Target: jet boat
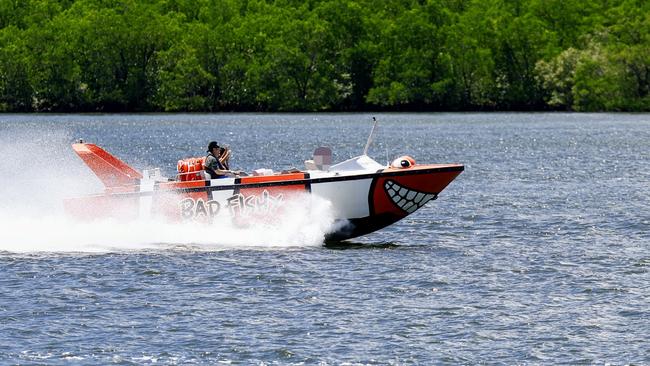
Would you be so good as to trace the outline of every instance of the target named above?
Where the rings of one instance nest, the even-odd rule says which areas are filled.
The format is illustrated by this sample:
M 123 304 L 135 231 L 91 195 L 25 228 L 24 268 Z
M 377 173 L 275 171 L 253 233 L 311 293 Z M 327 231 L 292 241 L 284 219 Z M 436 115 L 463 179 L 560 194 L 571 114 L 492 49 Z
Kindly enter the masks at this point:
M 160 169 L 136 170 L 95 144 L 80 142 L 71 145 L 75 152 L 88 166 L 105 186 L 104 192 L 88 196 L 66 199 L 63 204 L 67 213 L 78 218 L 106 218 L 134 219 L 160 216 L 168 220 L 178 221 L 183 220 L 207 221 L 227 219 L 242 222 L 248 217 L 263 215 L 273 216 L 292 197 L 311 194 L 330 201 L 337 222 L 332 232 L 327 234 L 326 241 L 339 241 L 371 233 L 399 221 L 438 197 L 439 193 L 465 169 L 462 164 L 417 164 L 411 156 L 398 157 L 389 165 L 381 165 L 367 155 L 367 146 L 362 155 L 331 165 L 331 149 L 323 147 L 316 149 L 313 159 L 305 161 L 305 169 L 276 172 L 266 169 L 261 169 L 239 177 L 208 179 L 203 170 L 201 158 L 181 159 L 177 165 L 178 175 L 173 178 L 162 177 Z

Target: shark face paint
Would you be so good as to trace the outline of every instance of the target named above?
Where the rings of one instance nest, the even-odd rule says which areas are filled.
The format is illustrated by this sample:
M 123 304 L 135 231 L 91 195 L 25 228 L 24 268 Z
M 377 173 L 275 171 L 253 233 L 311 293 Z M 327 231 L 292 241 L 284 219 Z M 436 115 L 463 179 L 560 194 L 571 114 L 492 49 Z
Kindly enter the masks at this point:
M 409 213 L 412 213 L 423 206 L 429 201 L 438 198 L 436 194 L 425 193 L 416 191 L 400 185 L 396 182 L 392 180 L 387 180 L 384 185 L 385 191 L 391 199 L 393 203 L 401 209 Z

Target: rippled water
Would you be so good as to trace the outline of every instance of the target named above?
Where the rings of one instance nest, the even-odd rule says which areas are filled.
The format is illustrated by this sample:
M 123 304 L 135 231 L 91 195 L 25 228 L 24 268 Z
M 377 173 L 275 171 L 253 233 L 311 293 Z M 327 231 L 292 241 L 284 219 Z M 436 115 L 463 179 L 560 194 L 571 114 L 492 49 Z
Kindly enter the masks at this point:
M 242 169 L 300 167 L 316 146 L 331 145 L 336 161 L 360 154 L 371 126 L 370 115 L 355 114 L 225 115 L 0 115 L 0 146 L 2 177 L 0 188 L 0 364 L 365 364 L 650 364 L 650 291 L 650 114 L 379 114 L 380 130 L 369 154 L 382 163 L 406 153 L 420 162 L 463 162 L 467 168 L 436 200 L 396 225 L 346 244 L 327 247 L 319 241 L 326 208 L 280 229 L 267 228 L 244 231 L 165 226 L 155 223 L 72 223 L 61 214 L 61 198 L 102 189 L 68 146 L 77 137 L 99 144 L 137 168 L 159 166 L 170 176 L 179 158 L 201 154 L 211 138 L 230 145 L 235 152 L 232 164 Z

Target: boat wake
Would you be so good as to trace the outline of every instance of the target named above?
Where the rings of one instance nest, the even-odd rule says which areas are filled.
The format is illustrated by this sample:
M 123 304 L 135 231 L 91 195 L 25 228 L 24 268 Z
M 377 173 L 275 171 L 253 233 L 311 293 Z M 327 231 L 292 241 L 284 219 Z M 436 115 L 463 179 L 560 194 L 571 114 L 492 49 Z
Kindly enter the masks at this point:
M 25 215 L 16 216 L 4 212 L 0 213 L 0 219 L 7 229 L 0 232 L 0 252 L 22 253 L 39 252 L 97 253 L 163 250 L 177 250 L 210 251 L 234 249 L 271 249 L 297 247 L 321 246 L 333 220 L 323 219 L 329 216 L 327 201 L 318 205 L 294 211 L 289 215 L 285 215 L 272 223 L 264 222 L 256 223 L 252 222 L 244 227 L 230 222 L 206 223 L 170 223 L 151 220 L 122 221 L 114 219 L 88 222 L 81 222 L 67 217 L 63 214 Z
M 140 220 L 132 221 L 120 220 L 78 221 L 65 215 L 63 208 L 63 198 L 85 194 L 101 192 L 103 187 L 99 181 L 69 149 L 69 138 L 62 133 L 48 135 L 48 141 L 30 142 L 28 136 L 3 136 L 0 140 L 0 169 L 4 172 L 12 172 L 11 180 L 0 185 L 0 221 L 4 230 L 0 230 L 0 252 L 19 253 L 43 252 L 86 253 L 97 253 L 160 250 L 201 250 L 210 251 L 248 248 L 254 249 L 321 246 L 327 233 L 333 229 L 334 221 L 332 207 L 328 201 L 312 196 L 305 198 L 287 201 L 285 210 L 275 215 L 273 221 L 250 219 L 243 225 L 227 220 L 210 223 L 172 223 L 154 220 Z

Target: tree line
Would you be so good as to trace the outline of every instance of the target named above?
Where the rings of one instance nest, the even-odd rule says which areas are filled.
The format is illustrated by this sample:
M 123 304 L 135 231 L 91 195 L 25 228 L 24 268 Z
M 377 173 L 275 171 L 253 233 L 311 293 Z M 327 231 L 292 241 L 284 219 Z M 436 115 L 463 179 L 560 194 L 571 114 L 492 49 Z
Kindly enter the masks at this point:
M 499 110 L 650 111 L 650 2 L 646 0 L 199 0 L 0 0 L 0 111 L 110 112 L 131 111 L 324 111 L 407 110 L 412 111 Z

